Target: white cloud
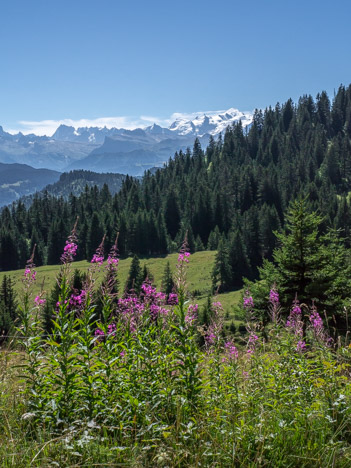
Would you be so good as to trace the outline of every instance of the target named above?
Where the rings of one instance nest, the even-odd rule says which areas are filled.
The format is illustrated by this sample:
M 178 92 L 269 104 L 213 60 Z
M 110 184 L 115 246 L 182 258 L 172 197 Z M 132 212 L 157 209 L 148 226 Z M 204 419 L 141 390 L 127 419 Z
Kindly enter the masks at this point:
M 19 121 L 15 129 L 11 128 L 5 129 L 10 133 L 16 133 L 20 131 L 24 134 L 28 134 L 33 133 L 37 135 L 44 135 L 51 136 L 60 125 L 74 126 L 74 128 L 85 127 L 96 127 L 119 128 L 132 129 L 145 126 L 150 125 L 151 120 L 148 118 L 143 119 L 142 117 L 138 118 L 123 116 L 117 117 L 103 117 L 95 119 L 81 119 L 77 120 L 71 119 L 51 120 L 33 121 Z

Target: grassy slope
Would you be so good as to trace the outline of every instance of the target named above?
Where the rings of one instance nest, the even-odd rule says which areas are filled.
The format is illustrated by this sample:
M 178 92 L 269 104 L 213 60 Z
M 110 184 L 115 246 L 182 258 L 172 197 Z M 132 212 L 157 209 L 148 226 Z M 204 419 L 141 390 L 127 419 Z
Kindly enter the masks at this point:
M 188 275 L 188 281 L 189 291 L 192 293 L 196 291 L 196 297 L 195 301 L 201 305 L 205 303 L 211 288 L 211 273 L 213 266 L 215 255 L 215 251 L 203 251 L 191 255 L 189 264 Z M 141 266 L 146 264 L 154 277 L 155 284 L 159 290 L 165 266 L 169 260 L 173 272 L 175 272 L 178 254 L 174 253 L 165 257 L 141 259 Z M 43 284 L 44 291 L 50 291 L 54 283 L 55 279 L 60 267 L 59 265 L 50 265 L 37 268 L 37 280 L 33 290 L 38 293 Z M 240 317 L 235 317 L 235 307 L 240 300 L 241 290 L 218 295 L 218 300 L 222 303 L 227 317 L 238 319 Z M 120 292 L 124 288 L 131 262 L 131 258 L 120 260 L 119 267 L 119 274 Z M 22 284 L 21 282 L 24 270 L 16 270 L 9 272 L 0 272 L 0 283 L 4 274 L 11 276 L 15 281 L 15 289 L 20 292 Z M 74 262 L 72 267 L 84 271 L 88 269 L 90 264 L 86 261 Z M 102 279 L 103 272 L 99 275 Z

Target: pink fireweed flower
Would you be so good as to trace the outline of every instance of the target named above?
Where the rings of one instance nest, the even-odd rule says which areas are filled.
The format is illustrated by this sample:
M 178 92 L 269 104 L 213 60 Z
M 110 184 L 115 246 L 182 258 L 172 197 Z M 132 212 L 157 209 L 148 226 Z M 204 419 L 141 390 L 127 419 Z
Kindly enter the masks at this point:
M 176 270 L 175 281 L 177 292 L 185 290 L 186 282 L 186 267 L 189 261 L 190 254 L 188 250 L 187 234 L 186 232 L 185 238 L 179 253 Z
M 93 255 L 91 262 L 92 265 L 96 264 L 94 265 L 100 266 L 103 264 L 104 258 L 104 244 L 106 236 L 107 235 L 104 235 L 101 242 Z
M 104 261 L 104 257 L 102 256 L 100 256 L 96 254 L 94 254 L 92 258 L 91 263 L 95 263 L 99 265 L 102 265 Z
M 117 273 L 119 261 L 118 256 L 118 250 L 117 246 L 118 238 L 118 232 L 116 238 L 116 239 L 114 244 L 110 250 L 107 260 L 106 267 L 106 277 L 103 283 L 102 288 L 102 293 L 105 297 L 109 296 L 111 298 L 116 296 L 115 287 L 117 283 Z
M 278 304 L 279 302 L 279 295 L 275 288 L 272 288 L 270 291 L 269 300 L 271 304 Z
M 323 321 L 318 312 L 316 307 L 314 303 L 313 304 L 310 313 L 309 319 L 310 323 L 310 327 L 308 328 L 312 329 L 313 334 L 315 338 L 319 341 L 323 343 L 327 346 L 332 346 L 333 342 L 332 338 L 328 336 L 328 332 L 324 329 Z
M 250 293 L 247 290 L 246 293 L 243 299 L 243 305 L 244 309 L 252 309 L 254 306 L 254 302 L 252 296 L 248 294 Z
M 291 330 L 294 334 L 294 335 L 298 337 L 302 337 L 303 335 L 303 326 L 302 313 L 301 308 L 297 299 L 295 299 L 293 303 L 292 310 L 291 308 L 290 314 L 286 323 L 286 328 Z
M 279 295 L 277 291 L 274 286 L 273 286 L 271 290 L 270 289 L 269 302 L 269 312 L 271 319 L 273 323 L 278 323 L 280 320 L 280 316 L 281 308 L 279 302 Z
M 108 265 L 112 265 L 117 266 L 119 262 L 119 259 L 118 258 L 114 258 L 110 256 L 109 256 L 107 260 Z
M 67 240 L 64 249 L 64 251 L 61 257 L 61 261 L 63 264 L 67 264 L 73 262 L 74 257 L 76 256 L 77 246 L 77 240 L 76 231 L 78 219 L 77 219 L 72 230 L 70 235 Z
M 86 291 L 84 290 L 82 290 L 80 294 L 72 294 L 69 302 L 71 307 L 76 309 L 80 309 L 84 303 L 84 301 L 86 298 Z
M 189 263 L 190 252 L 189 254 L 189 252 L 185 252 L 183 253 L 179 253 L 178 260 L 178 262 L 184 262 Z
M 115 336 L 116 334 L 116 329 L 117 331 L 116 324 L 114 323 L 112 323 L 108 325 L 108 330 L 107 328 L 108 334 L 109 335 Z
M 251 332 L 247 343 L 247 352 L 249 355 L 254 353 L 255 352 L 258 341 L 258 337 L 255 333 Z
M 178 295 L 175 293 L 170 293 L 168 297 L 167 304 L 170 305 L 177 305 L 178 303 Z
M 224 349 L 225 347 L 225 355 L 222 360 L 222 362 L 228 362 L 233 361 L 231 362 L 236 362 L 238 358 L 238 351 L 236 347 L 232 341 L 227 341 L 225 344 Z
M 205 335 L 205 341 L 208 346 L 213 346 L 217 338 L 217 336 L 211 328 L 210 327 L 207 331 L 207 332 Z
M 36 245 L 34 245 L 34 246 L 31 257 L 27 261 L 22 281 L 26 290 L 30 291 L 30 288 L 35 281 L 37 272 L 35 271 L 34 258 L 35 251 L 36 247 Z
M 193 304 L 195 305 L 190 305 L 188 308 L 187 313 L 185 317 L 185 322 L 190 325 L 193 325 L 196 320 L 197 320 L 198 316 L 198 304 Z
M 94 335 L 96 338 L 98 342 L 104 341 L 105 335 L 104 331 L 99 328 L 98 327 L 95 331 Z
M 306 349 L 306 344 L 303 340 L 299 340 L 296 346 L 296 350 L 300 353 L 303 353 Z
M 211 308 L 214 313 L 215 316 L 218 317 L 223 313 L 223 308 L 221 302 L 217 301 L 212 303 L 212 307 Z
M 39 295 L 37 296 L 36 296 L 34 301 L 36 305 L 37 306 L 39 307 L 45 304 L 46 303 L 46 299 L 42 299 L 40 295 Z
M 139 301 L 138 297 L 132 296 L 128 296 L 125 298 L 121 298 L 118 300 L 117 311 L 117 315 L 119 315 L 123 323 L 128 326 L 131 333 L 135 333 L 137 331 L 140 321 L 145 309 L 145 305 Z

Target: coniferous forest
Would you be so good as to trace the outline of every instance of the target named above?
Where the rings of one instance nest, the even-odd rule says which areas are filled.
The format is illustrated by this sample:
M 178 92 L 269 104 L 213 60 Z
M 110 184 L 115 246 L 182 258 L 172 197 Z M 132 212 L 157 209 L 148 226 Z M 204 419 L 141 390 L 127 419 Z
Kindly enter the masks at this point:
M 244 130 L 240 123 L 228 128 L 217 140 L 211 139 L 207 148 L 202 148 L 197 140 L 189 151 L 176 153 L 165 166 L 154 174 L 147 172 L 141 182 L 127 176 L 120 192 L 112 196 L 106 184 L 101 190 L 87 187 L 80 196 L 71 195 L 68 201 L 45 194 L 36 196 L 28 210 L 21 201 L 2 210 L 0 224 L 1 270 L 9 270 L 23 267 L 34 245 L 37 245 L 35 260 L 36 265 L 59 263 L 60 256 L 71 227 L 78 216 L 79 259 L 91 258 L 105 232 L 107 249 L 113 244 L 115 234 L 118 230 L 120 255 L 158 255 L 177 250 L 187 230 L 191 251 L 206 249 L 218 249 L 228 257 L 227 277 L 219 280 L 222 291 L 242 286 L 242 277 L 256 279 L 263 258 L 270 260 L 278 241 L 272 231 L 280 231 L 285 225 L 285 214 L 290 201 L 301 195 L 307 196 L 309 210 L 316 210 L 323 217 L 319 229 L 326 231 L 329 226 L 340 230 L 347 239 L 351 228 L 351 214 L 348 194 L 351 189 L 351 87 L 340 86 L 332 100 L 322 91 L 315 99 L 305 94 L 295 105 L 291 100 L 264 111 L 256 111 L 250 128 Z

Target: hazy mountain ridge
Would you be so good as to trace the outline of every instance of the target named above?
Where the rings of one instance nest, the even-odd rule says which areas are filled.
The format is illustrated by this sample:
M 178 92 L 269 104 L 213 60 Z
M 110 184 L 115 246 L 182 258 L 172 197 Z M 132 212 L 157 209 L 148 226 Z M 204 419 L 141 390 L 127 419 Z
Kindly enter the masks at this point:
M 207 145 L 210 135 L 215 136 L 224 131 L 229 126 L 236 122 L 241 121 L 244 127 L 249 126 L 253 116 L 249 113 L 244 113 L 232 108 L 227 111 L 223 111 L 191 114 L 185 117 L 181 113 L 169 127 L 162 127 L 156 124 L 143 128 L 137 128 L 133 130 L 112 128 L 86 127 L 75 128 L 67 125 L 60 125 L 51 137 L 43 136 L 18 134 L 14 135 L 6 132 L 0 126 L 0 162 L 27 164 L 35 168 L 46 168 L 62 172 L 74 169 L 82 169 L 100 172 L 122 172 L 137 176 L 142 175 L 145 169 L 153 167 L 161 167 L 177 151 L 192 147 L 197 136 L 203 146 Z
M 47 185 L 57 181 L 60 176 L 59 172 L 46 169 L 36 169 L 24 164 L 10 164 L 0 163 L 0 206 L 3 206 L 12 202 L 24 196 L 40 190 Z

